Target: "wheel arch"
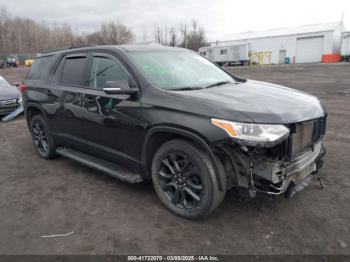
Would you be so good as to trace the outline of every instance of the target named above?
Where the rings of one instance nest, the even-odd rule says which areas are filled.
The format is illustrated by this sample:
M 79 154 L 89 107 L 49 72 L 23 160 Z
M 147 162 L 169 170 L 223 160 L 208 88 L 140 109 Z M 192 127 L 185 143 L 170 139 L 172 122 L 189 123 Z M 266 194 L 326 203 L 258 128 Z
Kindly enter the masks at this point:
M 168 141 L 181 138 L 191 142 L 198 146 L 207 153 L 211 160 L 213 164 L 216 178 L 218 185 L 219 191 L 224 192 L 222 191 L 227 190 L 224 188 L 222 178 L 225 178 L 225 174 L 220 174 L 221 170 L 218 166 L 219 165 L 218 161 L 210 147 L 204 138 L 195 133 L 178 127 L 164 126 L 157 126 L 150 129 L 147 133 L 144 140 L 142 148 L 141 158 L 142 162 L 149 166 L 157 149 L 159 148 L 159 146 Z
M 45 112 L 42 107 L 34 103 L 27 103 L 25 107 L 25 113 L 28 127 L 29 127 L 31 119 L 36 115 L 38 114 L 42 114 L 46 119 L 47 117 L 47 116 Z

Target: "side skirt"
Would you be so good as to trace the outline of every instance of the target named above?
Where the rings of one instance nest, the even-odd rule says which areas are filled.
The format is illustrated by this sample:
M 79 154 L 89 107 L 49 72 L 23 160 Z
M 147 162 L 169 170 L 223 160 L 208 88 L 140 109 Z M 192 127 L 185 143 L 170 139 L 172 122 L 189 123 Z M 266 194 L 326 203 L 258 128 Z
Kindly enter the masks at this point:
M 141 175 L 128 170 L 125 168 L 118 165 L 90 155 L 68 148 L 64 147 L 60 147 L 56 150 L 57 154 L 58 154 L 76 161 L 91 168 L 102 172 L 128 183 L 138 183 L 144 181 Z

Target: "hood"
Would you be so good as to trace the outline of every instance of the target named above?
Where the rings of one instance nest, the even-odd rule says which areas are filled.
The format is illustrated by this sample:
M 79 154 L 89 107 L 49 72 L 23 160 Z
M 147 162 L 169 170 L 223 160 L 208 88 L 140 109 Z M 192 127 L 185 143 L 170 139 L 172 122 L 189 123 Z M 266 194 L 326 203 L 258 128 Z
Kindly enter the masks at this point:
M 5 100 L 12 99 L 16 98 L 17 100 L 20 96 L 20 93 L 18 89 L 16 87 L 12 86 L 6 86 L 4 87 L 0 86 L 0 101 Z
M 183 97 L 194 101 L 198 100 L 211 106 L 215 106 L 221 114 L 211 116 L 221 118 L 228 120 L 237 121 L 233 116 L 238 112 L 244 115 L 253 122 L 258 123 L 266 123 L 285 124 L 304 121 L 321 117 L 325 115 L 325 111 L 320 101 L 315 97 L 306 93 L 289 88 L 269 83 L 257 81 L 249 80 L 247 82 L 215 87 L 202 90 L 179 91 L 173 92 Z

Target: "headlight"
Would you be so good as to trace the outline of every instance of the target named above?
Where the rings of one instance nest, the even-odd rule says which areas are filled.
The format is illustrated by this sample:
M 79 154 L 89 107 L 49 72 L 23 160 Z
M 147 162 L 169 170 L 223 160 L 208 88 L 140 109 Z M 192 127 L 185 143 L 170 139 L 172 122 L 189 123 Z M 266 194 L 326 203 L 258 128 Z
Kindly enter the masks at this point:
M 22 103 L 22 96 L 20 96 L 18 100 L 18 103 Z
M 282 137 L 283 137 L 289 134 L 289 129 L 282 125 L 258 124 L 240 123 L 228 121 L 217 119 L 211 119 L 211 123 L 216 126 L 224 130 L 230 137 L 239 139 L 252 141 L 263 142 L 275 141 Z

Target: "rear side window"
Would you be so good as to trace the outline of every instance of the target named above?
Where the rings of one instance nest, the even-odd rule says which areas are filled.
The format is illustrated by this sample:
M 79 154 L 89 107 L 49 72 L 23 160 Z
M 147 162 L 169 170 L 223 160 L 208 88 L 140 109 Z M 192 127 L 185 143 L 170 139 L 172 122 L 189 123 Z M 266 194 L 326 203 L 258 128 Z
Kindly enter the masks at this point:
M 44 70 L 47 70 L 50 64 L 52 56 L 47 56 L 43 57 L 40 57 L 35 59 L 27 75 L 26 79 L 31 80 L 39 80 L 41 77 Z
M 74 56 L 70 57 L 70 56 L 63 59 L 58 66 L 55 73 L 55 77 L 59 82 L 67 84 L 78 85 L 82 85 L 86 84 L 86 79 L 87 59 L 88 61 L 87 56 Z

